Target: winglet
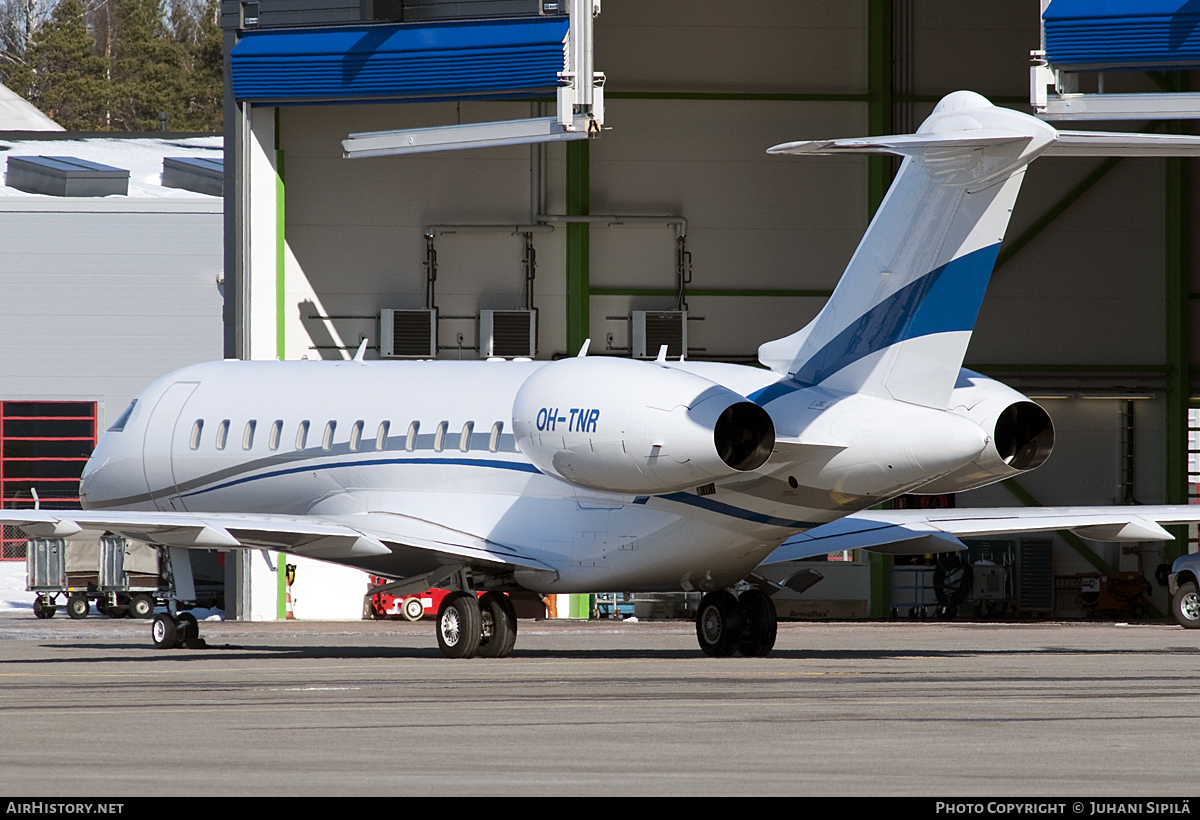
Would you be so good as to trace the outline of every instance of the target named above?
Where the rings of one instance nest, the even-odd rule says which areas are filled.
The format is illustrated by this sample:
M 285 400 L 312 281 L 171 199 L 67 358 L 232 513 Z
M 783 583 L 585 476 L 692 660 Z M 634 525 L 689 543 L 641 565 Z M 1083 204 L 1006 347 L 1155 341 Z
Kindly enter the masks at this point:
M 590 344 L 590 337 L 585 340 L 578 353 L 577 357 L 581 358 L 586 357 Z

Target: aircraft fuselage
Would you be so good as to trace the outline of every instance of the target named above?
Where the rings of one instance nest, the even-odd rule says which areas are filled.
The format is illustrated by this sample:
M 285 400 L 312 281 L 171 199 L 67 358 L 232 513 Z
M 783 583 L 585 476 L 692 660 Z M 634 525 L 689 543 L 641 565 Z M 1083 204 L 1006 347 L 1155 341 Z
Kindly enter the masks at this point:
M 545 592 L 720 589 L 739 581 L 788 536 L 870 505 L 958 468 L 977 456 L 986 438 L 979 426 L 946 412 L 813 388 L 798 389 L 765 403 L 781 441 L 770 461 L 755 471 L 733 473 L 698 487 L 663 493 L 606 492 L 545 474 L 530 461 L 513 429 L 514 398 L 531 375 L 558 362 L 255 362 L 225 361 L 193 366 L 163 378 L 142 393 L 122 429 L 106 433 L 84 473 L 82 495 L 85 509 L 312 515 L 332 520 L 369 514 L 377 530 L 388 532 L 390 522 L 430 521 L 521 552 L 557 570 L 552 573 L 517 572 L 519 585 Z M 563 384 L 560 403 L 533 411 L 531 425 L 542 443 L 556 435 L 567 449 L 628 448 L 646 432 L 611 427 L 613 396 L 571 401 L 586 385 Z M 692 374 L 746 396 L 778 382 L 778 375 L 754 368 L 706 363 L 655 364 L 623 360 L 633 373 Z M 412 572 L 413 556 L 384 555 L 346 561 L 392 577 Z M 626 452 L 623 456 L 646 462 L 673 457 L 671 452 Z

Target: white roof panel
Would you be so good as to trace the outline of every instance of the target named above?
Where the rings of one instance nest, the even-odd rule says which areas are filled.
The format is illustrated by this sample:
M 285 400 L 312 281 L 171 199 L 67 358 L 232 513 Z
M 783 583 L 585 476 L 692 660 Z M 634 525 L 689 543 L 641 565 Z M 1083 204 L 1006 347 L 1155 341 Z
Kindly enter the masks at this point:
M 37 139 L 7 139 L 0 133 L 0 172 L 6 172 L 6 157 L 65 156 L 130 171 L 128 195 L 103 197 L 105 201 L 162 199 L 219 202 L 221 198 L 178 188 L 169 188 L 162 185 L 163 158 L 195 157 L 220 161 L 223 157 L 223 138 L 219 135 L 187 138 L 157 137 L 138 137 L 108 138 L 104 137 Z M 0 190 L 0 198 L 62 199 L 23 192 L 5 184 Z

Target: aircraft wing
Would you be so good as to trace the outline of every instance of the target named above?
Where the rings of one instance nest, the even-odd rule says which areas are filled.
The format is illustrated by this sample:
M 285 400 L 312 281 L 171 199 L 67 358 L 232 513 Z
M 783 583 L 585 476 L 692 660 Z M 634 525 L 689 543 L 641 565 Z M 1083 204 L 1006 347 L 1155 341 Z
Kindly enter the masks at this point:
M 836 551 L 858 548 L 893 554 L 919 554 L 960 550 L 966 548 L 958 538 L 1017 533 L 1068 530 L 1083 538 L 1099 541 L 1165 541 L 1174 539 L 1161 525 L 1200 522 L 1200 506 L 1155 506 L 1075 507 L 1023 507 L 919 510 L 868 510 L 819 526 L 786 540 L 759 566 L 770 567 Z
M 382 513 L 370 513 L 332 517 L 209 513 L 78 510 L 0 510 L 0 523 L 19 527 L 31 537 L 67 537 L 86 529 L 107 531 L 130 538 L 172 547 L 209 549 L 268 549 L 336 562 L 373 557 L 402 555 L 421 572 L 439 564 L 473 563 L 539 570 L 553 569 L 515 548 L 414 517 Z

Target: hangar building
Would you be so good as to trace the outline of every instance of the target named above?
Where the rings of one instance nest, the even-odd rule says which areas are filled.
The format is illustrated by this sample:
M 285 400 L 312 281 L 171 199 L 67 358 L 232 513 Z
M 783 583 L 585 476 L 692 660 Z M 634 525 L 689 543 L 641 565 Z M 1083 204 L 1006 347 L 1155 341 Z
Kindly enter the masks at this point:
M 0 502 L 6 507 L 30 506 L 35 490 L 45 507 L 78 506 L 79 474 L 97 439 L 143 387 L 173 368 L 221 357 L 222 253 L 222 143 L 220 137 L 171 134 L 84 134 L 67 132 L 0 85 L 0 344 L 5 360 L 0 391 Z M 0 559 L 24 558 L 24 534 L 6 525 L 0 545 Z
M 593 353 L 654 356 L 660 343 L 691 358 L 754 363 L 758 345 L 802 328 L 829 296 L 896 169 L 891 158 L 795 159 L 764 154 L 766 147 L 791 140 L 910 132 L 951 91 L 970 88 L 1009 108 L 1089 121 L 1072 127 L 1184 131 L 1199 111 L 1186 69 L 1200 60 L 1177 35 L 1187 9 L 1112 11 L 1108 37 L 1089 41 L 1071 14 L 1077 0 L 1011 0 L 987 5 L 881 0 L 842 3 L 607 0 L 594 20 L 594 84 L 604 107 L 603 129 L 584 138 L 530 144 L 491 135 L 559 115 L 558 74 L 575 58 L 562 50 L 569 4 L 550 0 L 226 0 L 221 7 L 228 59 L 224 183 L 223 355 L 248 359 L 350 358 L 365 338 L 368 357 L 572 356 L 588 338 Z M 954 499 L 958 505 L 1186 503 L 1195 479 L 1189 472 L 1195 340 L 1192 325 L 1194 162 L 1157 159 L 1046 158 L 1029 170 L 965 362 L 1031 395 L 1049 409 L 1057 428 L 1055 455 L 1037 472 Z M 1009 603 L 1028 615 L 1085 611 L 1087 592 L 1120 574 L 1147 581 L 1117 603 L 1165 613 L 1167 599 L 1154 570 L 1191 542 L 1118 546 L 1057 535 L 974 545 L 972 554 L 1009 568 Z M 855 554 L 829 564 L 794 615 L 885 615 L 897 566 L 882 556 Z M 477 145 L 468 149 L 372 152 L 358 148 L 397 130 L 408 140 Z M 138 329 L 162 320 L 164 311 L 152 304 L 130 306 Z M 196 268 L 197 305 L 214 298 L 216 275 Z M 1133 50 L 1139 32 L 1161 29 L 1167 45 Z M 63 329 L 46 316 L 37 330 L 52 340 Z M 172 366 L 147 358 L 156 377 Z
M 561 37 L 568 3 L 513 0 L 312 2 L 225 0 L 222 11 L 230 63 L 227 106 L 225 354 L 243 358 L 348 358 L 365 338 L 369 356 L 571 355 L 590 337 L 592 352 L 653 356 L 661 339 L 692 358 L 754 363 L 759 344 L 797 330 L 816 314 L 841 273 L 895 171 L 891 158 L 796 159 L 765 155 L 766 147 L 791 140 L 910 132 L 951 90 L 971 89 L 1014 109 L 1030 112 L 1030 53 L 1047 49 L 1035 0 L 979 4 L 874 0 L 847 3 L 606 0 L 594 23 L 594 70 L 603 72 L 604 130 L 589 139 L 377 156 L 354 156 L 350 135 L 504 122 L 555 114 L 556 71 L 538 63 Z M 1188 448 L 1194 360 L 1191 165 L 1182 159 L 1042 159 L 1029 171 L 965 363 L 1038 398 L 1054 417 L 1058 439 L 1052 460 L 1035 473 L 957 498 L 957 505 L 1184 503 L 1189 497 Z M 1061 50 L 1059 67 L 1038 56 L 1043 98 L 1052 83 L 1049 116 L 1079 116 L 1080 100 L 1102 93 L 1106 119 L 1072 127 L 1181 130 L 1197 112 L 1186 73 L 1157 55 L 1080 57 Z M 1056 535 L 977 546 L 998 563 L 1011 562 L 1014 603 L 1030 615 L 1077 609 L 1082 578 L 1126 571 L 1149 579 L 1148 608 L 1166 612 L 1165 590 L 1153 580 L 1156 568 L 1189 542 L 1120 547 Z M 890 559 L 862 555 L 827 569 L 807 614 L 885 613 Z M 512 43 L 530 72 L 504 74 L 486 55 Z M 442 48 L 473 55 L 475 70 L 440 62 Z M 425 53 L 405 42 L 419 35 L 432 44 Z M 404 76 L 406 59 L 425 69 Z

